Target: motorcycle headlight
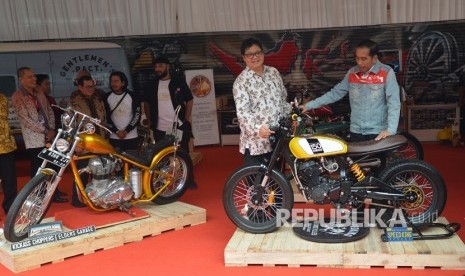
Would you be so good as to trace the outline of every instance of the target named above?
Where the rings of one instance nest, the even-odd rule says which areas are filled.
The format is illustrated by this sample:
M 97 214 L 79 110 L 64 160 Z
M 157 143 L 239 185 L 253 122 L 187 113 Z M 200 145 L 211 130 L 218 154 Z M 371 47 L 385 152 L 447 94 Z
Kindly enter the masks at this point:
M 56 149 L 61 152 L 65 152 L 69 149 L 69 145 L 70 146 L 68 141 L 62 138 L 61 138 L 56 141 Z
M 63 113 L 61 116 L 61 121 L 64 126 L 68 127 L 70 123 L 72 118 L 71 118 L 70 114 L 66 113 Z
M 87 123 L 84 128 L 85 128 L 85 133 L 90 134 L 91 134 L 95 133 L 96 129 L 95 126 L 91 123 Z

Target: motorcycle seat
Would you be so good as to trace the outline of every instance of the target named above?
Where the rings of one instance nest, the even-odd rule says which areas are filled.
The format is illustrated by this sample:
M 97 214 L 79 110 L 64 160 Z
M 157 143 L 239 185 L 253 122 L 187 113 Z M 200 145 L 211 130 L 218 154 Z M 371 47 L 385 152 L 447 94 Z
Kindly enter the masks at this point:
M 370 153 L 375 153 L 389 151 L 399 147 L 407 143 L 407 139 L 402 135 L 392 135 L 378 141 L 373 140 L 358 142 L 351 142 L 347 143 L 348 149 L 347 153 L 353 155 L 362 155 Z

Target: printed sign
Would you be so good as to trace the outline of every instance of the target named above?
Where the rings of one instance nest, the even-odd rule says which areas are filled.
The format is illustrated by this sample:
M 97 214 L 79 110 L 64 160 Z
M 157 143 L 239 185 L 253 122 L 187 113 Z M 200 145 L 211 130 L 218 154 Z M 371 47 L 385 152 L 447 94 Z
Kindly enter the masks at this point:
M 385 235 L 388 242 L 410 241 L 413 241 L 413 229 L 410 227 L 389 227 L 385 229 Z
M 194 146 L 213 144 L 219 144 L 219 133 L 216 106 L 215 92 L 213 78 L 213 69 L 206 69 L 204 70 L 186 70 L 185 73 L 187 82 L 194 97 L 193 101 L 192 120 L 192 126 L 194 138 Z
M 30 238 L 35 238 L 41 236 L 56 234 L 63 232 L 62 224 L 61 221 L 54 221 L 56 222 L 45 223 L 29 227 L 28 236 Z
M 96 229 L 95 226 L 88 226 L 83 228 L 51 235 L 41 236 L 36 238 L 28 239 L 18 242 L 11 244 L 11 250 L 13 251 L 47 243 L 54 242 L 90 233 L 95 232 Z

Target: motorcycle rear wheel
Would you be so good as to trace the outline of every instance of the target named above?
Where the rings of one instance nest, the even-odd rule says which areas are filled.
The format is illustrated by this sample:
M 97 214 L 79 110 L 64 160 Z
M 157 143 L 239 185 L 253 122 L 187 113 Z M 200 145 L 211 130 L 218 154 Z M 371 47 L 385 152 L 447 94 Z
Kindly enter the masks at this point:
M 420 226 L 434 222 L 442 212 L 445 206 L 447 195 L 446 187 L 443 179 L 439 172 L 430 165 L 423 161 L 419 160 L 403 160 L 388 167 L 380 173 L 378 178 L 385 183 L 401 191 L 405 194 L 411 196 L 412 200 L 400 202 L 400 206 L 407 214 L 409 220 L 415 225 Z M 384 204 L 392 205 L 392 202 L 380 202 Z
M 254 187 L 254 182 L 257 177 L 263 178 L 264 174 L 260 166 L 247 166 L 239 169 L 231 175 L 225 185 L 223 192 L 223 205 L 226 212 L 231 221 L 238 227 L 247 232 L 258 234 L 273 232 L 278 228 L 278 210 L 285 211 L 290 213 L 294 202 L 294 196 L 291 187 L 282 174 L 273 170 L 264 189 L 261 199 L 259 200 L 255 198 L 256 189 Z
M 51 190 L 51 179 L 53 179 L 53 174 L 48 174 L 41 172 L 31 179 L 19 193 L 13 203 L 6 217 L 4 228 L 4 234 L 6 239 L 11 242 L 17 242 L 22 240 L 27 237 L 29 228 L 40 223 L 47 212 L 51 204 L 51 198 L 53 194 Z
M 151 201 L 159 205 L 168 204 L 177 201 L 185 192 L 187 188 L 193 181 L 193 165 L 190 156 L 185 152 L 179 149 L 178 151 L 165 154 L 154 167 L 155 170 L 173 175 L 173 179 L 172 182 L 162 193 Z M 167 179 L 165 176 L 159 174 L 153 173 L 151 177 L 151 188 L 153 194 L 157 193 L 162 187 L 166 183 Z

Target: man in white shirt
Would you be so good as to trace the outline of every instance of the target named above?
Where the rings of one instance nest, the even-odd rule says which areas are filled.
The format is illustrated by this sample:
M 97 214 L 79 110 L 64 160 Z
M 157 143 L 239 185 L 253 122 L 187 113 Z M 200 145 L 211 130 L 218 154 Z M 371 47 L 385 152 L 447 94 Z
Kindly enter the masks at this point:
M 144 111 L 149 121 L 148 123 L 154 134 L 155 141 L 160 141 L 165 135 L 171 131 L 175 119 L 177 119 L 178 125 L 178 129 L 182 131 L 182 136 L 180 146 L 185 152 L 189 153 L 189 142 L 192 137 L 192 129 L 190 120 L 193 103 L 193 96 L 184 78 L 179 76 L 175 76 L 170 73 L 170 63 L 168 58 L 164 56 L 158 56 L 153 63 L 155 72 L 157 79 L 144 89 Z M 196 189 L 197 186 L 194 180 L 187 188 Z M 175 110 L 180 105 L 180 110 L 177 118 L 175 118 Z
M 137 130 L 141 115 L 141 109 L 140 100 L 138 96 L 127 88 L 128 84 L 128 80 L 126 76 L 123 72 L 116 71 L 111 73 L 110 78 L 110 82 L 111 92 L 106 93 L 104 102 L 106 106 L 107 118 L 107 123 L 110 129 L 113 133 L 110 136 L 110 143 L 115 147 L 122 151 L 133 150 L 138 150 L 139 144 L 139 140 Z
M 190 120 L 193 103 L 193 96 L 184 78 L 172 76 L 170 72 L 170 63 L 167 57 L 160 56 L 154 60 L 154 68 L 157 79 L 153 82 L 145 89 L 144 94 L 145 109 L 148 114 L 147 118 L 149 118 L 151 127 L 154 133 L 154 137 L 157 142 L 165 136 L 166 132 L 171 130 L 174 122 L 175 112 L 177 105 L 181 107 L 178 117 L 179 129 L 183 132 L 181 142 L 181 147 L 187 152 L 189 152 L 189 142 L 192 137 L 192 130 Z

